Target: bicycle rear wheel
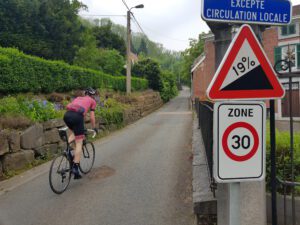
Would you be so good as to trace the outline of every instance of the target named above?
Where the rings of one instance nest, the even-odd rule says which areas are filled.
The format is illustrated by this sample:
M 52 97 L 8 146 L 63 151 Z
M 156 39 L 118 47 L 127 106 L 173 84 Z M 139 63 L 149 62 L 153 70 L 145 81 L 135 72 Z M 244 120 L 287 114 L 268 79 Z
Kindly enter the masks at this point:
M 94 146 L 92 142 L 88 142 L 84 144 L 82 150 L 82 154 L 80 160 L 79 168 L 82 173 L 85 174 L 86 174 L 91 171 L 92 168 L 95 160 L 95 150 Z
M 50 169 L 49 174 L 49 183 L 51 188 L 54 193 L 59 194 L 63 193 L 67 188 L 70 182 L 71 176 L 71 165 L 65 154 L 62 154 L 53 159 Z

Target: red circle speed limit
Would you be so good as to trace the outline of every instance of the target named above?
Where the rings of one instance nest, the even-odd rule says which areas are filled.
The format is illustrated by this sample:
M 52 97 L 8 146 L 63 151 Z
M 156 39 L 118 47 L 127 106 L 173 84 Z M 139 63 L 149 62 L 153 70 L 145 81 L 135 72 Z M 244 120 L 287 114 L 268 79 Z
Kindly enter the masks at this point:
M 259 143 L 259 138 L 258 134 L 256 130 L 253 126 L 248 123 L 244 122 L 236 122 L 228 127 L 225 131 L 222 138 L 222 146 L 226 155 L 230 158 L 235 161 L 240 162 L 246 161 L 252 158 L 256 153 L 258 149 Z M 237 154 L 237 152 L 241 152 L 241 150 L 246 151 L 246 153 L 243 153 Z M 245 132 L 240 132 L 241 130 Z M 231 144 L 228 143 L 230 142 Z

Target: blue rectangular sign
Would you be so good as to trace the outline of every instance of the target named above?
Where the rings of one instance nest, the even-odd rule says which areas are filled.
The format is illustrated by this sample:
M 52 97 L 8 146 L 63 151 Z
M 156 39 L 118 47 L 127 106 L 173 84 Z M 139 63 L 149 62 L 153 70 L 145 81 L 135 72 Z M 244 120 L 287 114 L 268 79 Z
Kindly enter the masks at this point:
M 257 24 L 280 25 L 285 25 L 290 23 L 292 18 L 292 3 L 288 0 L 202 0 L 202 18 L 207 21 L 227 22 L 232 23 L 250 23 Z

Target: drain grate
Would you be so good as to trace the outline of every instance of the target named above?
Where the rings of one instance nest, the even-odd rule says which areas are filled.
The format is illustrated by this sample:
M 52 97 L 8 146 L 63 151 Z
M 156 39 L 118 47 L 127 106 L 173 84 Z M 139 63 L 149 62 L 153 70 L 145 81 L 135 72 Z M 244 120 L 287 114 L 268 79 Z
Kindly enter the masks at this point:
M 103 166 L 96 168 L 92 169 L 92 171 L 86 176 L 90 179 L 93 180 L 98 179 L 96 180 L 103 179 L 104 179 L 111 176 L 115 174 L 115 170 L 114 169 L 107 166 Z

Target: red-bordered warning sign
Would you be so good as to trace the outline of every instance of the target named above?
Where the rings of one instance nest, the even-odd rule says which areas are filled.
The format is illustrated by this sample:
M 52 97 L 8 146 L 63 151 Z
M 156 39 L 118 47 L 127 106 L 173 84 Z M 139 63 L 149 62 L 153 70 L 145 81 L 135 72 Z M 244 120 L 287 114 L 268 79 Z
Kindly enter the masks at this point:
M 254 181 L 263 180 L 265 176 L 265 140 L 266 108 L 264 102 L 250 101 L 245 102 L 237 101 L 232 101 L 228 102 L 218 102 L 214 104 L 214 152 L 213 156 L 214 176 L 215 180 L 220 183 L 235 182 Z
M 273 68 L 254 33 L 249 25 L 243 25 L 233 40 L 226 53 L 207 90 L 208 97 L 212 100 L 241 99 L 267 99 L 282 98 L 285 92 L 280 83 Z

